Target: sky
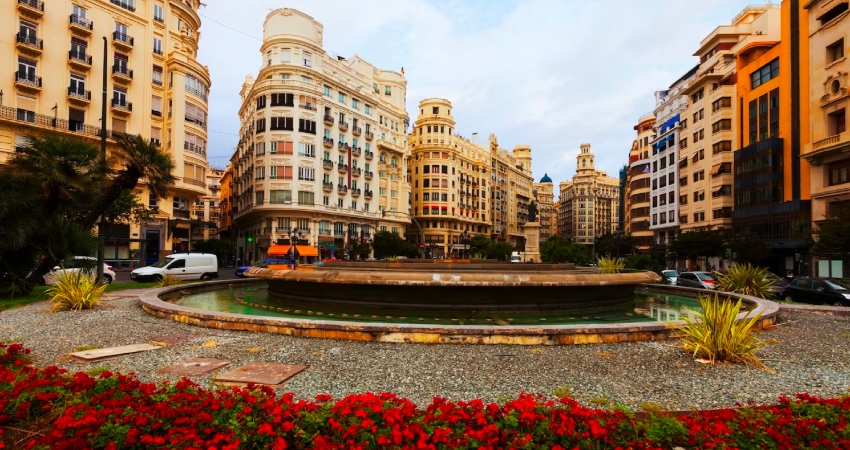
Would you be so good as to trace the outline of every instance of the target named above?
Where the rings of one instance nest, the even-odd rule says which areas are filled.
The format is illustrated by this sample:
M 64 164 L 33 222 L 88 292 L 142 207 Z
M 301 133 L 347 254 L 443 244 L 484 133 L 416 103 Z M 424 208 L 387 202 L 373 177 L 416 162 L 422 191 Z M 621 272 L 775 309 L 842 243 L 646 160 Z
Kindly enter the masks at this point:
M 537 181 L 547 172 L 556 184 L 573 177 L 580 144 L 591 143 L 598 168 L 615 177 L 627 161 L 638 117 L 655 109 L 654 91 L 666 89 L 699 61 L 693 54 L 702 39 L 717 26 L 726 24 L 749 3 L 741 0 L 361 0 L 208 0 L 199 12 L 202 22 L 199 61 L 209 67 L 212 83 L 209 105 L 209 163 L 213 167 L 225 168 L 238 140 L 240 99 L 239 90 L 247 75 L 256 75 L 261 65 L 260 49 L 264 17 L 274 9 L 288 7 L 302 11 L 324 24 L 324 50 L 348 57 L 355 53 L 380 69 L 405 70 L 408 83 L 407 107 L 412 123 L 418 114 L 418 100 L 435 97 L 451 100 L 458 133 L 466 137 L 476 132 L 484 138 L 493 132 L 504 149 L 523 144 L 532 146 L 533 174 Z

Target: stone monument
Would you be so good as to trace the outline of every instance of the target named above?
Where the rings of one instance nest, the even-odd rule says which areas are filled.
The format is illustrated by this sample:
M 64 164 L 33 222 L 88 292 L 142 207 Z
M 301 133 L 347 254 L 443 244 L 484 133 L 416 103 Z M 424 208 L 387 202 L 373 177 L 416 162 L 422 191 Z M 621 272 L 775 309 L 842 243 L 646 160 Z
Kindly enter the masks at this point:
M 524 225 L 525 249 L 523 260 L 525 262 L 533 262 L 537 263 L 541 262 L 540 253 L 540 224 L 537 220 L 537 208 L 536 204 L 533 200 L 528 206 L 528 222 Z

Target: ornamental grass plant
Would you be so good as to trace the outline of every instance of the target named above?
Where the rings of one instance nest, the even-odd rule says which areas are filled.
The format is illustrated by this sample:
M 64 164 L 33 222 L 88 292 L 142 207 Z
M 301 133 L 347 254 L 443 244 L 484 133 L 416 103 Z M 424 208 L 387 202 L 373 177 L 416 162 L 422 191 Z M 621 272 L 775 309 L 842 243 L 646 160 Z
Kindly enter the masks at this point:
M 701 312 L 695 311 L 696 320 L 684 317 L 686 324 L 678 329 L 683 333 L 682 342 L 683 348 L 695 357 L 709 360 L 712 364 L 719 361 L 752 365 L 767 369 L 756 353 L 765 343 L 754 334 L 753 330 L 761 315 L 760 313 L 738 320 L 738 316 L 741 311 L 742 299 L 734 301 L 729 298 L 721 299 L 717 293 L 712 296 L 699 295 L 699 302 L 702 308 Z
M 158 284 L 158 287 L 167 287 L 174 286 L 180 284 L 180 281 L 175 278 L 173 274 L 167 274 L 162 277 Z
M 772 297 L 773 291 L 772 289 L 775 282 L 769 273 L 767 269 L 754 266 L 748 263 L 743 265 L 739 264 L 734 264 L 724 273 L 715 273 L 717 280 L 716 288 L 721 291 L 730 292 L 764 298 Z
M 598 259 L 598 266 L 601 270 L 603 274 L 618 273 L 625 267 L 625 261 L 621 258 L 615 258 L 605 257 Z
M 53 304 L 51 312 L 64 309 L 69 309 L 73 311 L 93 308 L 100 303 L 108 285 L 102 284 L 86 271 L 82 270 L 63 270 L 56 273 L 56 285 L 49 287 L 45 292 Z

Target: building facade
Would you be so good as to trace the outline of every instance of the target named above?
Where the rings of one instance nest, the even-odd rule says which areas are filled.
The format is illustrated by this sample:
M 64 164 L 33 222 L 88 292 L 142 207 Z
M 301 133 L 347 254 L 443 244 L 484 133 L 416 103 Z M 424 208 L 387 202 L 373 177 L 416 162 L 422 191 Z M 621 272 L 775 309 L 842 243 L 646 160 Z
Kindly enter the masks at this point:
M 423 231 L 408 232 L 408 239 L 424 248 L 426 257 L 433 258 L 460 257 L 468 248 L 463 237 L 484 234 L 495 240 L 503 240 L 514 246 L 521 245 L 522 228 L 527 218 L 527 207 L 532 197 L 531 148 L 526 146 L 517 146 L 512 153 L 499 148 L 495 136 L 491 135 L 486 143 L 479 143 L 477 132 L 467 139 L 458 134 L 450 100 L 437 98 L 423 99 L 419 105 L 419 114 L 408 140 L 410 151 L 408 162 L 408 178 L 412 183 L 411 214 Z
M 812 204 L 811 219 L 815 227 L 822 221 L 830 219 L 838 208 L 845 207 L 850 201 L 850 156 L 850 133 L 847 128 L 847 113 L 850 108 L 850 63 L 847 58 L 850 42 L 850 21 L 847 2 L 814 0 L 806 2 L 792 0 L 789 13 L 791 26 L 800 25 L 799 35 L 808 37 L 808 42 L 801 41 L 796 48 L 791 49 L 791 58 L 798 58 L 802 68 L 809 62 L 808 75 L 811 85 L 809 91 L 809 98 L 804 100 L 810 111 L 809 141 L 804 141 L 802 156 L 811 166 L 811 190 Z M 834 263 L 830 269 L 828 258 L 820 261 L 813 274 L 818 276 L 843 277 L 850 271 L 846 262 L 842 271 Z M 805 70 L 800 78 L 807 77 Z M 801 114 L 805 112 L 801 107 Z
M 273 244 L 290 244 L 295 240 L 302 258 L 324 257 L 370 240 L 374 230 L 395 232 L 403 235 L 408 224 L 410 186 L 406 177 L 407 145 L 406 80 L 401 72 L 378 69 L 357 55 L 347 58 L 327 54 L 323 49 L 323 25 L 297 9 L 281 8 L 268 14 L 264 23 L 260 70 L 256 77 L 248 76 L 240 92 L 242 99 L 240 140 L 231 161 L 233 173 L 232 223 L 237 230 L 237 256 L 247 261 L 267 256 Z
M 193 242 L 200 240 L 218 239 L 221 222 L 221 212 L 222 190 L 221 182 L 224 175 L 225 171 L 220 169 L 211 168 L 207 172 L 206 177 L 207 195 L 199 198 L 193 203 L 191 208 L 192 218 L 205 223 L 200 223 L 192 227 L 191 234 Z
M 533 195 L 538 211 L 538 221 L 541 225 L 540 232 L 540 243 L 542 244 L 550 235 L 557 234 L 558 213 L 555 206 L 554 193 L 554 184 L 548 174 L 544 174 L 539 183 L 534 183 L 534 191 Z
M 563 225 L 560 232 L 574 243 L 588 245 L 593 245 L 598 237 L 614 233 L 619 222 L 619 205 L 620 195 L 619 191 L 620 179 L 608 177 L 607 173 L 595 170 L 594 159 L 590 144 L 582 144 L 577 159 L 577 168 L 572 180 L 560 183 L 559 212 Z
M 808 39 L 800 30 L 799 17 L 791 20 L 791 2 L 782 2 L 780 14 L 773 10 L 760 16 L 753 24 L 753 33 L 733 48 L 737 56 L 737 100 L 739 127 L 738 140 L 734 154 L 734 195 L 733 225 L 735 236 L 753 236 L 767 242 L 772 253 L 759 263 L 777 273 L 805 273 L 795 255 L 806 249 L 810 231 L 811 211 L 809 168 L 808 163 L 800 158 L 801 142 L 809 142 L 808 93 L 808 78 L 804 71 L 808 61 L 807 49 L 801 53 L 798 45 L 796 58 L 791 55 L 791 41 Z
M 625 233 L 633 238 L 637 252 L 644 253 L 649 251 L 653 242 L 653 233 L 650 229 L 650 209 L 651 185 L 658 189 L 659 183 L 664 187 L 667 180 L 662 181 L 653 178 L 651 167 L 651 144 L 656 138 L 654 127 L 656 117 L 650 113 L 642 116 L 634 128 L 637 133 L 637 139 L 633 143 L 629 158 L 628 191 L 626 195 L 627 201 L 625 227 Z
M 206 195 L 208 94 L 211 84 L 208 70 L 196 60 L 199 43 L 201 22 L 197 12 L 199 0 L 154 0 L 145 2 L 94 0 L 79 2 L 68 0 L 50 1 L 48 9 L 41 0 L 6 1 L 0 8 L 0 25 L 9 32 L 0 42 L 16 69 L 0 76 L 0 163 L 8 159 L 16 146 L 24 143 L 27 135 L 52 131 L 90 138 L 95 142 L 100 140 L 103 75 L 107 71 L 107 147 L 110 152 L 115 146 L 114 136 L 121 134 L 138 134 L 167 149 L 174 159 L 176 181 L 168 198 L 152 198 L 141 184 L 135 194 L 153 211 L 153 219 L 141 224 L 128 224 L 109 227 L 105 252 L 107 261 L 115 267 L 122 268 L 151 263 L 172 252 L 185 249 L 189 241 L 190 205 L 198 198 Z
M 680 139 L 680 126 L 681 116 L 687 107 L 687 96 L 683 96 L 681 92 L 696 72 L 698 65 L 672 84 L 667 90 L 655 92 L 656 108 L 654 112 L 656 119 L 654 130 L 655 139 L 651 142 L 652 150 L 650 162 L 652 168 L 653 186 L 650 194 L 651 198 L 650 212 L 651 218 L 650 229 L 653 233 L 654 244 L 659 248 L 664 248 L 674 238 L 679 226 L 679 175 L 678 168 L 680 161 L 686 161 L 677 150 Z

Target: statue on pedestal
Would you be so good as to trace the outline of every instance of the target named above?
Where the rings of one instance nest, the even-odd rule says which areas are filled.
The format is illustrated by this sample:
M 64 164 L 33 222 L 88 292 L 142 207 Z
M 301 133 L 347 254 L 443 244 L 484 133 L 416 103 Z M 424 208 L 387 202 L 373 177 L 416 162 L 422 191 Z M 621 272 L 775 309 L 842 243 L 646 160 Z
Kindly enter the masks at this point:
M 528 222 L 535 222 L 537 221 L 537 217 L 538 211 L 536 204 L 533 200 L 528 206 Z

